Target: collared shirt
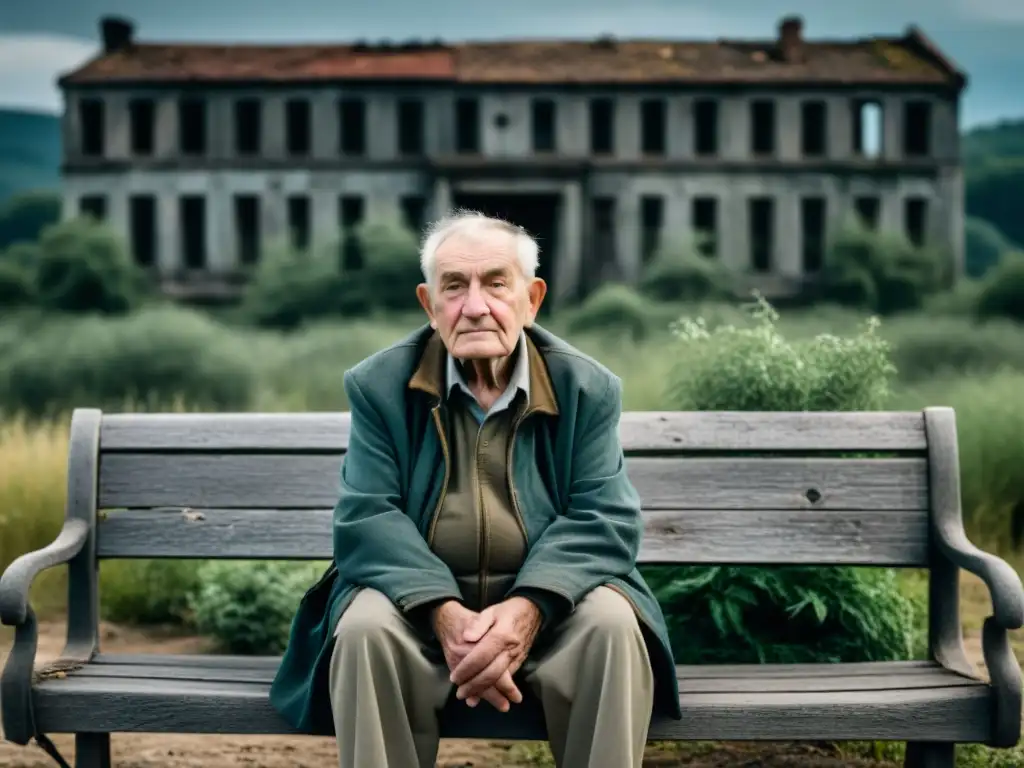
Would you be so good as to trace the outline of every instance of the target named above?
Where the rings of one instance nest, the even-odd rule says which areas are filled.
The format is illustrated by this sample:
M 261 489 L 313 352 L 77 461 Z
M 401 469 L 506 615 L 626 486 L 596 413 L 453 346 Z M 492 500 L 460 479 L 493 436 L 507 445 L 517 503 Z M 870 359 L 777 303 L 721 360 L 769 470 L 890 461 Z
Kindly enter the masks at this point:
M 449 353 L 447 357 L 447 371 L 446 378 L 448 395 L 456 387 L 462 390 L 469 398 L 469 407 L 478 423 L 482 423 L 484 419 L 509 407 L 518 391 L 522 390 L 528 404 L 530 392 L 529 364 L 525 331 L 521 331 L 517 347 L 517 358 L 508 385 L 489 410 L 485 412 L 470 389 L 453 356 Z

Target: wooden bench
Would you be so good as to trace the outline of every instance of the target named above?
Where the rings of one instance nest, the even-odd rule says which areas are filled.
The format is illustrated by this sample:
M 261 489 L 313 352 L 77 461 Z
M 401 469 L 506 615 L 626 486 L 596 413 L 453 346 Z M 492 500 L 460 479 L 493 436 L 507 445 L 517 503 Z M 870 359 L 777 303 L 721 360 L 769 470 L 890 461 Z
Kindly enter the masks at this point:
M 640 560 L 647 563 L 860 565 L 929 569 L 929 661 L 809 665 L 679 666 L 683 720 L 654 720 L 651 740 L 885 740 L 909 742 L 907 765 L 953 766 L 954 743 L 977 742 L 1003 747 L 1018 743 L 1021 723 L 1021 675 L 1006 632 L 1024 624 L 1024 590 L 1010 565 L 970 545 L 962 528 L 955 416 L 950 409 L 900 413 L 626 413 L 620 425 L 631 476 L 645 503 L 646 531 Z M 15 560 L 0 579 L 0 619 L 16 628 L 16 641 L 2 676 L 2 710 L 6 739 L 22 745 L 40 734 L 75 733 L 78 766 L 108 766 L 110 732 L 273 734 L 291 732 L 268 703 L 268 688 L 279 659 L 272 657 L 104 654 L 98 638 L 98 562 L 106 558 L 331 559 L 330 527 L 340 460 L 347 444 L 348 414 L 104 415 L 95 410 L 76 410 L 71 425 L 66 525 L 53 544 Z M 33 671 L 38 627 L 28 602 L 29 584 L 41 570 L 67 562 L 69 571 L 68 643 L 61 662 Z M 485 706 L 472 711 L 457 701 L 441 715 L 445 737 L 544 739 L 539 709 L 524 706 L 505 716 Z M 981 576 L 992 594 L 993 614 L 984 624 L 983 650 L 991 684 L 979 678 L 963 652 L 957 585 L 960 568 Z

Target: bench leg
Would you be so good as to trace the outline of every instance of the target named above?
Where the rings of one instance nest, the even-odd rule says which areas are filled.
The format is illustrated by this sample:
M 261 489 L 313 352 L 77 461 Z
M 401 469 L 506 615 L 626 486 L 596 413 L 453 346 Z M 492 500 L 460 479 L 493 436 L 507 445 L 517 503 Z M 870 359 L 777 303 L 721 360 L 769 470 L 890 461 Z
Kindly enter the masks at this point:
M 904 764 L 905 768 L 955 768 L 955 744 L 949 743 L 907 742 Z
M 75 735 L 76 751 L 75 768 L 111 768 L 110 734 L 104 733 L 80 733 Z

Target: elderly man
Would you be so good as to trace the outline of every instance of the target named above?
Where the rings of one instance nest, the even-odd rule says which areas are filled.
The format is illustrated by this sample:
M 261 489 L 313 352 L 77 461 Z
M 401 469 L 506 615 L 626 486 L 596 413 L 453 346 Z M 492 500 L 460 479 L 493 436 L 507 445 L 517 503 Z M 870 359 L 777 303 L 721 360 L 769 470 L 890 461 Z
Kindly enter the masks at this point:
M 537 276 L 538 244 L 519 227 L 471 212 L 444 219 L 431 229 L 422 249 L 423 283 L 416 292 L 430 323 L 402 341 L 371 356 L 346 373 L 343 383 L 351 406 L 351 433 L 333 525 L 334 563 L 302 600 L 270 699 L 279 712 L 301 732 L 337 735 L 341 768 L 433 767 L 439 740 L 438 713 L 453 695 L 469 706 L 492 706 L 512 717 L 527 687 L 542 703 L 550 744 L 559 767 L 639 768 L 653 709 L 680 718 L 674 665 L 662 613 L 634 565 L 642 533 L 639 497 L 627 477 L 618 431 L 621 383 L 609 370 L 534 324 L 547 287 Z

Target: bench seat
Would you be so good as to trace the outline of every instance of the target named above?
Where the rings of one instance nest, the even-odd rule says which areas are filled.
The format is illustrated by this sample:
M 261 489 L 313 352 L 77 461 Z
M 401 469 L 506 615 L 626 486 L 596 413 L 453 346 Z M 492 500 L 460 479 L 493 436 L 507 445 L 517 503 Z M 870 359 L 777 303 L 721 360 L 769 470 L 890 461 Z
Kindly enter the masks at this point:
M 678 666 L 683 720 L 655 720 L 650 739 L 721 740 L 921 740 L 983 742 L 991 735 L 990 688 L 984 681 L 963 676 L 930 661 L 806 665 L 714 665 Z M 100 654 L 82 668 L 40 681 L 33 692 L 38 724 L 43 732 L 139 732 L 288 734 L 291 730 L 270 707 L 268 689 L 279 662 L 277 657 Z M 444 737 L 542 740 L 545 736 L 539 708 L 531 701 L 518 708 L 514 716 L 502 715 L 485 704 L 475 711 L 453 699 L 441 722 Z

